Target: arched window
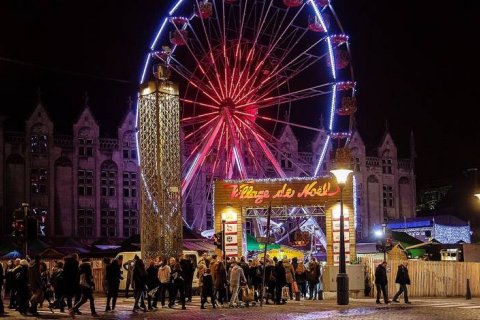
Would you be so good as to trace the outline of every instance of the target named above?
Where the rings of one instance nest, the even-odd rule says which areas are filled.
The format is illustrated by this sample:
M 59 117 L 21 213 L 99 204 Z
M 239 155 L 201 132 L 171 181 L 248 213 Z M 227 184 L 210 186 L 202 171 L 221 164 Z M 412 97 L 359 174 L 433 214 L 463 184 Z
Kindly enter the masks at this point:
M 93 133 L 90 127 L 84 127 L 79 130 L 78 135 L 78 155 L 81 157 L 92 157 L 93 155 L 94 146 Z
M 392 161 L 390 153 L 390 149 L 389 151 L 388 149 L 384 151 L 382 155 L 382 173 L 385 174 L 392 174 Z
M 47 130 L 44 125 L 40 124 L 36 124 L 32 129 L 30 139 L 30 146 L 32 154 L 46 154 L 47 152 Z
M 124 133 L 122 141 L 122 145 L 123 159 L 126 160 L 136 160 L 137 158 L 136 144 L 135 135 L 133 131 L 128 131 Z
M 111 160 L 107 160 L 102 163 L 101 168 L 101 197 L 116 197 L 116 184 L 118 172 L 118 168 L 115 162 Z
M 374 175 L 370 175 L 367 179 L 367 183 L 379 183 L 379 182 L 378 178 Z

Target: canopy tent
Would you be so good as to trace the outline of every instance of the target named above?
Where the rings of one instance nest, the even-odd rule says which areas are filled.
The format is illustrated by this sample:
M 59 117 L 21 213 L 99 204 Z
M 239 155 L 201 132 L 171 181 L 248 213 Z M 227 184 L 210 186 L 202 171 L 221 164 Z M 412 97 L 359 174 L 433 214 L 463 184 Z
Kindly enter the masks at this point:
M 282 259 L 286 257 L 286 258 L 291 259 L 295 257 L 302 262 L 304 258 L 304 252 L 287 246 L 281 245 L 280 248 L 272 249 L 268 250 L 267 253 L 270 258 L 277 257 L 278 259 Z
M 252 235 L 248 234 L 247 235 L 247 251 L 261 251 L 265 249 L 265 244 L 259 243 Z M 279 244 L 273 243 L 272 244 L 268 244 L 267 250 L 275 249 L 279 249 L 281 247 Z

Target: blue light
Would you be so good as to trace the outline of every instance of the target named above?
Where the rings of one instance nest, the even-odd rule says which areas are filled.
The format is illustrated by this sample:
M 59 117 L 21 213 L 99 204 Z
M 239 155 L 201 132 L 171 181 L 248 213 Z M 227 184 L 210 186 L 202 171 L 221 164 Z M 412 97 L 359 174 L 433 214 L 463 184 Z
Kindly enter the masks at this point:
M 183 1 L 184 0 L 179 0 L 176 4 L 171 10 L 169 13 L 169 15 L 172 15 L 175 11 L 180 5 Z
M 168 21 L 168 18 L 164 18 L 163 23 L 162 23 L 160 28 L 151 46 L 151 50 L 155 50 L 154 49 L 159 38 Z
M 336 100 L 337 84 L 333 85 L 332 99 L 331 104 L 331 109 L 329 125 L 329 130 L 332 131 L 333 129 L 334 121 L 334 117 L 336 104 Z
M 141 85 L 144 81 L 147 69 L 148 68 L 151 56 L 150 52 L 149 54 L 148 52 L 147 56 L 143 71 L 140 82 Z
M 314 177 L 318 176 L 318 174 L 320 170 L 322 164 L 325 157 L 327 148 L 330 141 L 330 136 L 327 136 L 327 138 L 324 145 L 320 158 L 315 170 Z

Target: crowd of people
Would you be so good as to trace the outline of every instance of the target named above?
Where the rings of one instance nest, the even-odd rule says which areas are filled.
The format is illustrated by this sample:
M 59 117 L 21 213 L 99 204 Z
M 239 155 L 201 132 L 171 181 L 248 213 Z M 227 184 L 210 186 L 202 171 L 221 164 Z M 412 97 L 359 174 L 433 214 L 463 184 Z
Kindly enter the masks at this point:
M 201 308 L 205 310 L 208 300 L 213 307 L 236 307 L 253 305 L 261 301 L 267 304 L 284 304 L 291 299 L 323 299 L 321 264 L 313 257 L 309 260 L 267 258 L 266 260 L 254 258 L 247 261 L 244 257 L 224 260 L 215 255 L 203 255 L 197 264 L 182 253 L 178 258 L 172 257 L 167 258 L 159 257 L 145 264 L 141 258 L 136 255 L 133 260 L 124 263 L 122 255 L 115 259 L 105 258 L 102 265 L 102 288 L 106 296 L 105 312 L 115 312 L 121 279 L 125 277 L 126 283 L 125 297 L 128 297 L 132 286 L 134 299 L 132 312 L 155 310 L 160 306 L 164 308 L 180 307 L 186 310 L 186 304 L 192 301 L 194 275 L 198 278 Z M 91 262 L 89 258 L 80 259 L 77 254 L 71 254 L 60 261 L 56 261 L 51 271 L 39 255 L 30 260 L 21 259 L 9 260 L 4 269 L 0 262 L 0 292 L 5 282 L 5 294 L 9 299 L 8 308 L 17 311 L 23 315 L 38 315 L 38 307 L 46 305 L 52 311 L 68 312 L 72 318 L 81 314 L 81 308 L 88 300 L 92 317 L 97 315 L 94 296 L 95 281 Z M 0 300 L 0 315 L 4 314 L 3 301 Z

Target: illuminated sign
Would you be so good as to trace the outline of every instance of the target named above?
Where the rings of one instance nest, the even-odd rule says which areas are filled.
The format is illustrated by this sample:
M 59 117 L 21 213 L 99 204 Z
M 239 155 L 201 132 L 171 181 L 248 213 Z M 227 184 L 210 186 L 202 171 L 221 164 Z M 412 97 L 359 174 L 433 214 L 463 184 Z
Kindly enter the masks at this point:
M 273 189 L 271 185 L 264 185 L 253 183 L 228 184 L 227 187 L 231 188 L 230 199 L 235 200 L 254 200 L 254 204 L 261 204 L 268 199 L 292 199 L 296 198 L 301 199 L 328 197 L 335 196 L 339 191 L 338 185 L 332 192 L 332 187 L 330 182 L 311 181 L 306 183 L 294 183 L 296 184 L 283 183 L 280 189 L 275 185 Z

